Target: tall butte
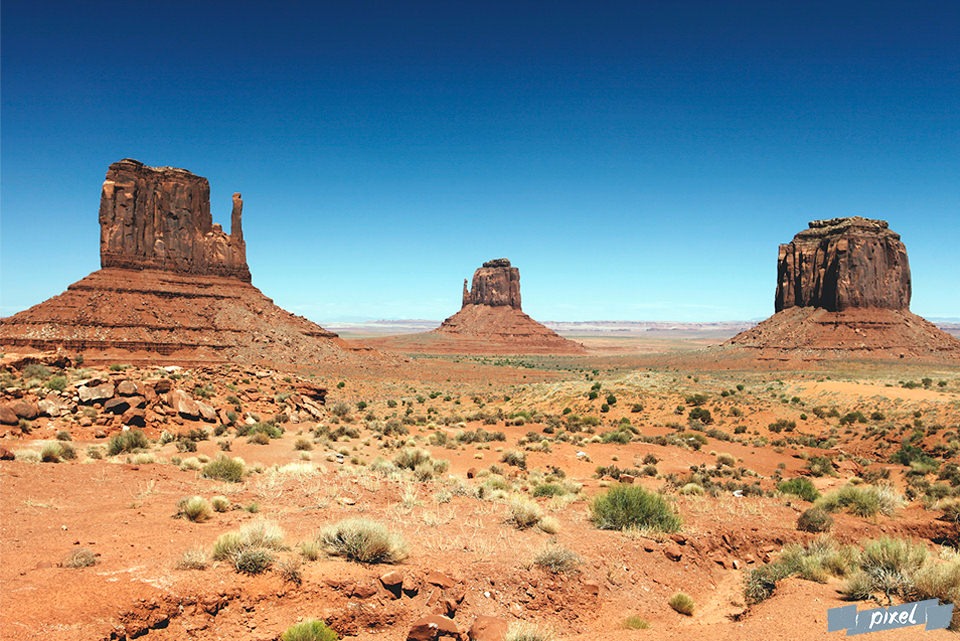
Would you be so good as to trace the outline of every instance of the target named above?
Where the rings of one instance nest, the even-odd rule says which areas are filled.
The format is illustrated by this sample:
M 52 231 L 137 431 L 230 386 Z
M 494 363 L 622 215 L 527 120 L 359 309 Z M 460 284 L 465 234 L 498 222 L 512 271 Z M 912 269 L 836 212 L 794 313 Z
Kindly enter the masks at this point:
M 582 345 L 564 338 L 524 313 L 521 308 L 520 281 L 519 270 L 507 259 L 501 258 L 486 262 L 474 273 L 471 287 L 464 281 L 461 310 L 447 319 L 436 329 L 429 333 L 435 337 L 435 346 L 452 351 L 492 353 L 529 353 L 578 354 L 586 352 Z
M 756 350 L 761 359 L 779 360 L 797 358 L 812 360 L 833 356 L 895 358 L 947 358 L 951 360 L 960 357 L 960 341 L 909 311 L 911 279 L 906 249 L 898 234 L 890 230 L 887 221 L 851 217 L 813 221 L 789 243 L 780 245 L 774 316 L 729 340 L 728 345 Z
M 147 166 L 129 158 L 110 165 L 102 188 L 99 214 L 101 269 L 68 287 L 67 291 L 11 317 L 0 320 L 0 343 L 7 351 L 63 349 L 84 354 L 86 359 L 179 362 L 215 362 L 220 361 L 301 364 L 337 361 L 349 358 L 350 349 L 332 332 L 280 308 L 251 284 L 242 229 L 243 202 L 239 193 L 234 194 L 229 235 L 211 218 L 208 180 L 183 169 Z

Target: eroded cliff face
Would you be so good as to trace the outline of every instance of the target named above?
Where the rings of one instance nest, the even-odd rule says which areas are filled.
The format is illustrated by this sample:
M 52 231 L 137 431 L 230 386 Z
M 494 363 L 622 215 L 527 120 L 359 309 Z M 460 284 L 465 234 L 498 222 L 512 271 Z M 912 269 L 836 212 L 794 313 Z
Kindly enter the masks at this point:
M 230 234 L 225 233 L 220 226 L 211 222 L 209 181 L 186 170 L 168 167 L 150 167 L 130 158 L 110 165 L 102 188 L 99 218 L 101 229 L 101 266 L 140 269 L 157 269 L 179 273 L 230 277 L 249 282 L 251 278 L 246 261 L 246 250 L 242 230 L 242 200 L 240 194 L 234 194 Z
M 483 263 L 482 267 L 476 270 L 473 276 L 472 286 L 468 291 L 466 279 L 464 285 L 462 307 L 470 305 L 505 306 L 521 310 L 520 281 L 519 270 L 511 265 L 509 260 L 505 258 L 500 258 Z
M 809 228 L 797 234 L 791 242 L 780 246 L 778 261 L 778 282 L 774 307 L 777 312 L 793 307 L 809 307 L 837 311 L 865 308 L 908 310 L 911 293 L 911 280 L 906 251 L 899 235 L 890 230 L 886 221 L 852 217 L 809 222 Z

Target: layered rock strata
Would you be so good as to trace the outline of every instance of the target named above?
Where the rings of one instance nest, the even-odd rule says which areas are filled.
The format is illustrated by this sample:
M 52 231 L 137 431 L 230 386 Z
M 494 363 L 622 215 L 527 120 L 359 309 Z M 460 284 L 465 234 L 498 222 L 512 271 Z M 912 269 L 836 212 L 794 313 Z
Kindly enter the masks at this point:
M 234 194 L 230 234 L 225 233 L 220 225 L 213 223 L 210 208 L 210 188 L 207 180 L 186 170 L 169 167 L 149 167 L 135 160 L 125 159 L 110 165 L 102 188 L 99 214 L 101 266 L 143 269 L 157 269 L 189 274 L 227 276 L 249 282 L 251 277 L 246 261 L 246 250 L 242 230 L 242 199 L 239 193 Z
M 886 221 L 852 217 L 810 222 L 808 229 L 797 234 L 791 242 L 780 246 L 778 260 L 778 279 L 773 316 L 729 340 L 725 345 L 753 350 L 763 359 L 776 360 L 842 358 L 863 358 L 960 359 L 960 341 L 910 311 L 911 279 L 906 249 L 899 236 L 890 229 Z
M 165 362 L 229 361 L 304 364 L 350 360 L 356 352 L 324 328 L 280 308 L 250 283 L 242 227 L 242 198 L 234 194 L 230 235 L 211 222 L 208 180 L 181 169 L 153 168 L 128 158 L 110 166 L 102 189 L 100 212 L 102 269 L 69 286 L 67 291 L 16 315 L 0 320 L 0 344 L 10 351 L 66 349 L 93 358 L 148 361 L 162 356 Z
M 899 235 L 890 230 L 887 221 L 852 217 L 810 222 L 808 229 L 797 234 L 791 242 L 779 246 L 778 277 L 775 304 L 775 312 L 794 307 L 811 307 L 837 311 L 855 308 L 908 309 L 911 295 L 911 279 L 906 249 Z
M 486 262 L 475 271 L 470 290 L 464 282 L 461 311 L 443 321 L 424 345 L 426 349 L 438 351 L 490 353 L 585 353 L 582 345 L 564 338 L 521 311 L 520 272 L 506 258 Z

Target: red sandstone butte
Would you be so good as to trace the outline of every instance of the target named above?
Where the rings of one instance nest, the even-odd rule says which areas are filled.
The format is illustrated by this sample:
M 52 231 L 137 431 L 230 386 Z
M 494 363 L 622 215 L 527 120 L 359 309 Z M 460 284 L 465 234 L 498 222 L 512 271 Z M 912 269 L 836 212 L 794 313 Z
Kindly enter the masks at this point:
M 153 168 L 127 158 L 111 165 L 103 183 L 99 213 L 101 269 L 69 286 L 66 292 L 0 321 L 0 344 L 8 351 L 65 349 L 95 360 L 123 358 L 128 361 L 201 362 L 233 361 L 297 364 L 353 360 L 362 356 L 324 328 L 280 308 L 251 284 L 242 229 L 242 200 L 239 193 L 233 196 L 230 234 L 211 221 L 208 180 L 185 170 L 166 167 Z
M 899 236 L 890 229 L 886 221 L 852 217 L 810 222 L 808 229 L 797 234 L 791 242 L 780 246 L 778 260 L 778 277 L 774 316 L 729 340 L 725 345 L 755 350 L 761 359 L 778 360 L 797 358 L 812 360 L 828 357 L 881 358 L 960 359 L 960 340 L 941 331 L 924 319 L 910 312 L 911 279 L 906 249 Z

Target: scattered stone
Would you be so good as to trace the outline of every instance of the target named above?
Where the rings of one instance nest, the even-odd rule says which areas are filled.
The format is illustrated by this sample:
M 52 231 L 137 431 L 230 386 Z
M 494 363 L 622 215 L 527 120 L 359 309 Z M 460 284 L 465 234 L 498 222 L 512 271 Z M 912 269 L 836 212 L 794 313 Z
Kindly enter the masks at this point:
M 506 620 L 496 617 L 480 615 L 475 620 L 468 632 L 468 637 L 469 641 L 504 641 L 507 633 L 508 625 Z
M 117 385 L 117 393 L 121 396 L 133 396 L 138 394 L 138 389 L 137 385 L 133 382 L 128 380 L 124 380 Z
M 115 414 L 122 414 L 131 408 L 129 401 L 123 397 L 116 397 L 108 400 L 104 403 L 103 408 L 104 411 Z
M 395 570 L 391 570 L 380 576 L 379 579 L 384 588 L 392 594 L 393 598 L 398 599 L 401 597 L 404 578 L 403 574 Z
M 146 413 L 144 409 L 136 408 L 131 408 L 124 412 L 121 418 L 121 424 L 133 427 L 146 427 Z
M 177 389 L 172 391 L 168 395 L 168 404 L 182 417 L 191 420 L 200 420 L 200 411 L 197 402 L 182 390 Z
M 19 420 L 13 409 L 9 406 L 0 406 L 0 424 L 14 426 L 19 424 Z
M 676 562 L 681 561 L 683 554 L 679 546 L 674 544 L 669 544 L 663 548 L 664 555 L 670 560 Z
M 104 401 L 113 397 L 115 393 L 115 389 L 112 383 L 107 382 L 97 385 L 82 385 L 77 388 L 80 402 L 87 404 L 92 404 Z
M 453 639 L 457 641 L 464 639 L 454 621 L 446 617 L 438 615 L 431 615 L 422 618 L 413 623 L 407 637 L 407 641 L 436 641 L 440 639 Z
M 456 580 L 442 573 L 434 571 L 430 571 L 426 577 L 426 582 L 429 584 L 434 585 L 443 589 L 448 589 L 453 587 L 457 584 Z
M 0 460 L 15 460 L 15 456 L 14 453 L 4 447 L 0 446 Z
M 594 581 L 585 581 L 582 585 L 584 593 L 590 596 L 595 597 L 599 596 L 600 590 L 600 584 Z

